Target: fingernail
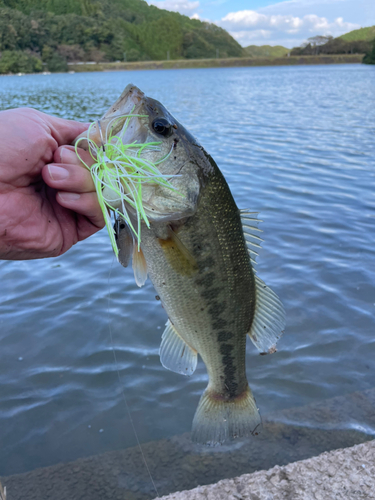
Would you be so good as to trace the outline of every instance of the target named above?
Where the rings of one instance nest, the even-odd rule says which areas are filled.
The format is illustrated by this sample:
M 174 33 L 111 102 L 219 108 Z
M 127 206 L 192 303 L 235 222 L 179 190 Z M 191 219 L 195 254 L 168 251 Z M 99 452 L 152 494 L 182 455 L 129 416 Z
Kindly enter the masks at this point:
M 61 192 L 60 191 L 59 195 L 63 201 L 68 202 L 78 200 L 81 196 L 81 195 L 77 193 Z
M 62 148 L 61 151 L 60 155 L 61 157 L 61 163 L 76 164 L 78 163 L 78 159 L 76 153 L 73 151 L 67 148 Z
M 48 170 L 52 180 L 58 181 L 66 179 L 69 175 L 69 173 L 65 168 L 54 165 L 48 165 Z

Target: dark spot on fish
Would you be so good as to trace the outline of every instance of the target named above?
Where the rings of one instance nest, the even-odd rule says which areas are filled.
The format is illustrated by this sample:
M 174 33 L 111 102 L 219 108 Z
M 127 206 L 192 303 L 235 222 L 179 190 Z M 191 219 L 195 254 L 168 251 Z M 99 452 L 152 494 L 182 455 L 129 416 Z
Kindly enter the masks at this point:
M 209 315 L 215 319 L 222 313 L 225 308 L 226 307 L 225 302 L 221 303 L 214 301 L 210 304 L 208 311 Z
M 238 385 L 235 379 L 236 367 L 234 364 L 234 359 L 231 354 L 234 348 L 231 344 L 224 343 L 220 345 L 220 352 L 222 355 L 222 362 L 224 366 L 224 371 L 225 379 L 224 384 L 228 392 L 227 396 L 231 397 L 235 397 L 237 393 Z
M 201 311 L 204 311 L 204 308 L 201 308 Z
M 177 158 L 175 155 L 174 159 L 176 160 Z
M 159 301 L 160 300 L 160 296 L 158 294 L 157 296 L 156 294 L 155 299 Z
M 224 319 L 222 318 L 218 318 L 214 321 L 213 321 L 212 325 L 214 329 L 218 330 L 225 327 L 227 323 L 228 322 Z
M 205 259 L 201 261 L 198 263 L 200 271 L 202 272 L 206 269 L 204 268 L 209 268 L 213 266 L 215 263 L 214 259 L 210 256 Z
M 233 333 L 225 331 L 219 331 L 217 335 L 217 340 L 220 342 L 225 342 L 233 338 Z
M 205 287 L 208 288 L 212 286 L 215 278 L 215 273 L 211 272 L 212 273 L 207 273 L 203 275 L 203 276 L 196 280 L 196 284 L 199 286 Z
M 232 351 L 234 349 L 233 345 L 224 343 L 220 346 L 220 353 L 224 355 L 229 355 Z
M 219 296 L 221 289 L 219 288 L 212 288 L 207 290 L 206 290 L 201 293 L 201 296 L 208 301 L 216 298 Z
M 120 229 L 124 229 L 125 228 L 125 224 L 120 224 Z

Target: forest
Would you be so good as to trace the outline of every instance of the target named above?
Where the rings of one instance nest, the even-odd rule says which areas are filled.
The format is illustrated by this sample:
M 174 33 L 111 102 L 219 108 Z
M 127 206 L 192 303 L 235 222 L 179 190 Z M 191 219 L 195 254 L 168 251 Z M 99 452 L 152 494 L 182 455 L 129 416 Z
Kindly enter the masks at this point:
M 286 57 L 288 53 L 297 56 L 312 56 L 330 54 L 366 54 L 364 62 L 374 61 L 375 26 L 352 31 L 336 38 L 329 36 L 313 36 L 300 47 L 289 49 L 284 47 L 256 46 L 242 47 L 223 29 L 213 24 L 193 19 L 175 12 L 169 12 L 148 4 L 143 0 L 0 0 L 0 74 L 12 73 L 51 72 L 67 71 L 69 62 L 156 61 L 182 59 L 201 59 L 242 57 L 265 58 Z
M 0 73 L 36 72 L 44 70 L 53 71 L 66 71 L 68 61 L 136 61 L 193 58 L 233 57 L 241 57 L 246 55 L 244 49 L 224 30 L 216 25 L 189 18 L 180 14 L 159 9 L 148 5 L 144 0 L 0 0 Z

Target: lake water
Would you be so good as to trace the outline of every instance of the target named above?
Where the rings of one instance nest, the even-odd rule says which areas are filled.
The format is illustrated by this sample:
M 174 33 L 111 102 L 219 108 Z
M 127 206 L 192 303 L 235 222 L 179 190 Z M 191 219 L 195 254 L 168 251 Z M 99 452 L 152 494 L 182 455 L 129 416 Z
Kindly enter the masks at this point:
M 16 76 L 0 78 L 0 109 L 28 106 L 62 117 L 87 121 L 100 117 L 130 81 L 161 102 L 191 131 L 214 158 L 227 179 L 239 207 L 259 211 L 265 240 L 257 267 L 259 276 L 280 295 L 287 313 L 287 328 L 273 356 L 259 356 L 253 346 L 248 343 L 247 366 L 248 378 L 262 415 L 272 414 L 281 425 L 292 425 L 325 433 L 329 429 L 354 430 L 368 440 L 375 435 L 375 420 L 343 411 L 338 422 L 330 419 L 310 420 L 308 411 L 293 420 L 287 410 L 312 404 L 375 388 L 375 66 L 349 65 L 154 71 Z M 149 280 L 141 290 L 135 285 L 131 269 L 123 269 L 114 258 L 105 229 L 57 259 L 22 262 L 0 261 L 0 477 L 101 453 L 135 447 L 137 443 L 126 407 L 127 402 L 140 443 L 155 442 L 188 432 L 200 396 L 207 383 L 205 367 L 200 360 L 196 373 L 189 379 L 166 370 L 159 363 L 158 349 L 166 318 Z M 221 460 L 230 459 L 236 444 L 222 448 Z M 152 475 L 158 482 L 158 467 Z M 116 351 L 117 365 L 114 360 L 113 345 Z M 173 487 L 165 486 L 163 494 Z

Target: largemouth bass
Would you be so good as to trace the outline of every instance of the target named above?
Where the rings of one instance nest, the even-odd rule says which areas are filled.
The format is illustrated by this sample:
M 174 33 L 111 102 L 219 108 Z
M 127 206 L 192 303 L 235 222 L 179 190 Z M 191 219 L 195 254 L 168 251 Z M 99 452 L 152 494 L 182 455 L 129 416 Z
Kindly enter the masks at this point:
M 182 125 L 157 101 L 144 95 L 137 87 L 129 85 L 118 100 L 99 121 L 103 130 L 110 122 L 120 130 L 123 122 L 120 115 L 137 114 L 131 120 L 122 139 L 124 143 L 161 142 L 159 151 L 145 151 L 145 157 L 153 161 L 165 158 L 158 166 L 161 173 L 170 177 L 175 190 L 153 185 L 144 188 L 142 195 L 143 204 L 150 222 L 150 229 L 142 222 L 140 250 L 132 241 L 131 233 L 124 221 L 117 221 L 116 228 L 120 262 L 127 266 L 132 252 L 134 273 L 138 285 L 142 285 L 149 276 L 169 318 L 161 340 L 160 357 L 163 367 L 184 375 L 194 374 L 199 353 L 207 368 L 209 383 L 201 398 L 193 421 L 192 438 L 196 442 L 213 445 L 232 438 L 248 436 L 256 433 L 261 422 L 258 410 L 246 376 L 246 341 L 247 335 L 262 354 L 274 352 L 276 343 L 285 328 L 284 309 L 278 297 L 254 272 L 252 258 L 260 242 L 257 225 L 258 221 L 253 213 L 238 209 L 225 179 L 213 159 Z M 99 125 L 92 128 L 91 139 L 100 144 Z

